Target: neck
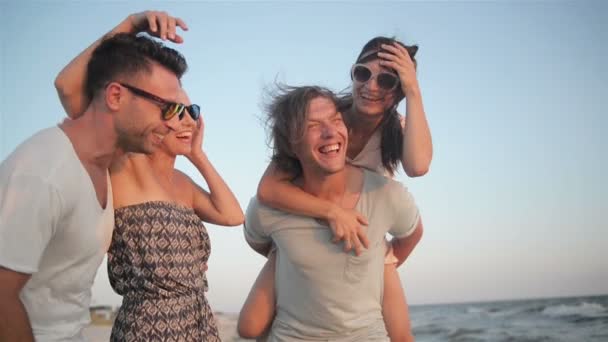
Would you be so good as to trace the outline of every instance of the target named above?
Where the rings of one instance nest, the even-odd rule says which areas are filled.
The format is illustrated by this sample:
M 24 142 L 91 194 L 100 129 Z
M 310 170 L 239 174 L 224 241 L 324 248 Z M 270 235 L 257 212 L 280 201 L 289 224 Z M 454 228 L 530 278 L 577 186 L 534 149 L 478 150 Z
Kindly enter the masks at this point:
M 302 178 L 302 189 L 316 197 L 328 200 L 332 202 L 340 204 L 340 203 L 344 197 L 349 176 L 349 172 L 350 166 L 345 166 L 345 168 L 340 171 L 331 174 L 316 172 L 308 170 L 304 170 Z
M 159 148 L 153 153 L 147 156 L 153 169 L 155 174 L 167 180 L 171 181 L 172 179 L 176 157 L 175 155 L 170 155 L 165 151 Z
M 359 136 L 371 136 L 381 123 L 384 115 L 369 115 L 363 114 L 356 110 L 354 104 L 346 113 L 347 118 L 348 126 L 352 134 Z
M 117 135 L 114 129 L 112 120 L 108 120 L 108 114 L 97 111 L 92 104 L 82 116 L 74 120 L 66 119 L 59 126 L 70 140 L 79 158 L 83 163 L 96 165 L 98 168 L 108 169 L 117 150 Z

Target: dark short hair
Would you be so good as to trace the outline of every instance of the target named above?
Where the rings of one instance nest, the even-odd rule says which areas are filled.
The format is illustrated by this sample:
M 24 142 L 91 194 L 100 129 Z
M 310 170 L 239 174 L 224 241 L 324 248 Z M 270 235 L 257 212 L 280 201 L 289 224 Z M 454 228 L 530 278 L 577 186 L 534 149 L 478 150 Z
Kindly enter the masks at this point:
M 396 109 L 399 103 L 405 96 L 400 86 L 394 90 L 395 94 L 395 103 L 385 111 L 381 124 L 381 154 L 383 166 L 387 170 L 389 174 L 394 175 L 401 160 L 403 147 L 403 134 L 399 114 Z M 379 36 L 373 38 L 365 44 L 357 58 L 355 63 L 365 63 L 378 58 L 377 53 L 382 51 L 382 44 L 390 44 L 397 43 L 406 49 L 416 68 L 418 63 L 415 57 L 418 50 L 418 45 L 406 45 L 395 38 Z M 343 112 L 349 109 L 353 103 L 352 92 L 341 93 L 339 110 Z
M 268 98 L 265 105 L 266 119 L 266 124 L 269 140 L 269 144 L 272 149 L 272 160 L 279 169 L 292 175 L 294 178 L 300 176 L 302 172 L 302 166 L 294 151 L 294 146 L 300 142 L 304 135 L 308 116 L 308 106 L 313 99 L 321 97 L 331 100 L 337 106 L 338 100 L 335 94 L 330 90 L 326 88 L 318 86 L 302 86 L 296 87 L 278 84 L 276 84 L 276 89 L 268 91 Z
M 132 77 L 141 72 L 150 72 L 152 63 L 155 62 L 173 72 L 179 80 L 187 69 L 187 64 L 185 59 L 180 53 L 145 35 L 136 35 L 120 33 L 104 39 L 93 52 L 87 67 L 85 92 L 89 99 L 93 99 L 97 92 L 106 87 L 108 83 L 120 77 Z

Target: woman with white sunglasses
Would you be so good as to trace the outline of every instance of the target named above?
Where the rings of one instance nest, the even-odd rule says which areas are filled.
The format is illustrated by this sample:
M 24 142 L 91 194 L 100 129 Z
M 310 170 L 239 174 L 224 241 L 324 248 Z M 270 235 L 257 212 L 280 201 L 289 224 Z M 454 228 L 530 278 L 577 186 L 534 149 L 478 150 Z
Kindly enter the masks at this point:
M 416 76 L 416 59 L 417 46 L 408 46 L 392 38 L 376 37 L 369 41 L 363 48 L 351 70 L 352 92 L 344 94 L 339 108 L 349 129 L 349 140 L 346 159 L 352 164 L 392 177 L 400 164 L 407 175 L 411 177 L 423 176 L 428 171 L 432 157 L 432 145 L 430 131 L 424 111 L 421 94 Z M 330 202 L 309 195 L 291 183 L 293 176 L 281 172 L 271 163 L 258 186 L 258 199 L 267 205 L 290 212 L 326 220 L 335 237 L 335 241 L 343 241 L 345 253 L 354 250 L 358 256 L 369 245 L 365 232 L 366 218 L 354 210 L 342 208 Z M 413 341 L 410 324 L 408 308 L 396 268 L 398 260 L 405 260 L 422 236 L 421 226 L 402 245 L 394 246 L 387 242 L 384 278 L 383 317 L 391 341 Z M 275 256 L 273 252 L 269 257 L 250 293 L 239 317 L 238 331 L 241 336 L 251 338 L 261 336 L 268 328 L 273 319 L 275 307 L 274 286 L 274 268 Z M 406 98 L 406 117 L 401 117 L 396 109 L 400 101 Z

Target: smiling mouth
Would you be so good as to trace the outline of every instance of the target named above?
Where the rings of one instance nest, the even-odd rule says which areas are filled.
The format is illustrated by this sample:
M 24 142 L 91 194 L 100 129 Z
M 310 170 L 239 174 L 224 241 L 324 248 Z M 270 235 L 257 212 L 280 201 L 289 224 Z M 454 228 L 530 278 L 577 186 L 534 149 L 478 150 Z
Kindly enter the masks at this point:
M 181 140 L 190 140 L 192 137 L 192 132 L 182 132 L 177 134 L 176 133 L 176 137 Z
M 321 146 L 318 150 L 321 154 L 328 155 L 334 155 L 338 154 L 341 150 L 342 144 L 340 143 L 334 143 L 336 144 L 332 144 Z
M 367 94 L 360 94 L 360 97 L 367 101 L 374 102 L 379 102 L 383 100 L 383 97 L 377 97 L 371 96 Z

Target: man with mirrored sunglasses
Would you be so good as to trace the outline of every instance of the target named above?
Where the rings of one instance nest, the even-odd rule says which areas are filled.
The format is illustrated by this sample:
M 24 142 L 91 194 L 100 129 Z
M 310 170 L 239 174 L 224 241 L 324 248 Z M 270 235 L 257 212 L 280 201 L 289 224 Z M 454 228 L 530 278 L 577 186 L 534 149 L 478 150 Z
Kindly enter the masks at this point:
M 177 114 L 180 120 L 182 120 L 186 110 L 194 121 L 197 121 L 200 116 L 200 108 L 197 104 L 192 104 L 188 106 L 181 103 L 168 101 L 148 92 L 133 86 L 124 83 L 119 84 L 131 91 L 136 95 L 140 96 L 158 104 L 162 112 L 162 116 L 164 120 L 171 120 Z
M 180 78 L 187 68 L 185 59 L 177 52 L 149 38 L 127 34 L 118 34 L 95 43 L 81 54 L 90 56 L 89 62 L 79 66 L 86 75 L 86 81 L 78 89 L 84 88 L 90 101 L 81 110 L 78 118 L 41 131 L 25 141 L 0 164 L 0 304 L 0 341 L 84 341 L 83 329 L 89 322 L 90 289 L 96 273 L 110 242 L 114 222 L 112 192 L 108 169 L 117 151 L 152 153 L 176 124 L 185 107 L 167 99 L 177 99 L 181 90 Z M 149 95 L 155 92 L 155 103 L 134 94 L 144 88 Z M 118 80 L 138 80 L 129 89 Z M 189 113 L 196 113 L 198 109 L 190 107 Z M 64 85 L 56 83 L 58 89 Z

